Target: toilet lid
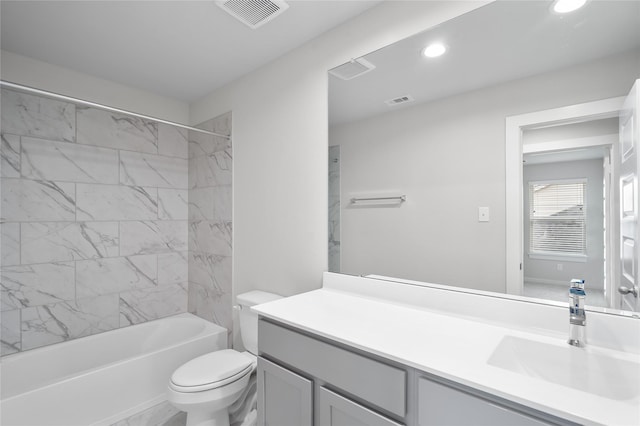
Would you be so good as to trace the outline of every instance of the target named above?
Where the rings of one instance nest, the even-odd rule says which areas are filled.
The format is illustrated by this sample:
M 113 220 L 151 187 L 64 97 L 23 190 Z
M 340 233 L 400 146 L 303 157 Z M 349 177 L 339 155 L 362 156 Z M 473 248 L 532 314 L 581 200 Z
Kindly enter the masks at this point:
M 234 381 L 242 377 L 253 369 L 252 360 L 243 354 L 234 350 L 228 349 L 209 353 L 196 358 L 188 362 L 176 369 L 171 378 L 171 383 L 176 390 L 187 392 L 196 392 L 215 388 Z

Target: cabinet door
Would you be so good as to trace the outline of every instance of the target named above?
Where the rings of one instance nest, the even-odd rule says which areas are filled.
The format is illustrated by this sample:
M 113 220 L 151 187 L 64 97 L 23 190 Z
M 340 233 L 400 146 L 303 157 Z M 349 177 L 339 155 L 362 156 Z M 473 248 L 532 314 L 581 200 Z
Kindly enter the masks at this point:
M 418 422 L 420 426 L 466 426 L 470 425 L 481 426 L 548 426 L 553 424 L 519 412 L 459 390 L 421 377 L 419 381 Z
M 311 381 L 260 357 L 258 357 L 258 425 L 263 426 L 312 426 L 312 417 L 313 385 Z
M 317 407 L 320 426 L 400 426 L 400 424 L 387 418 L 364 407 L 321 386 L 319 397 L 319 407 Z

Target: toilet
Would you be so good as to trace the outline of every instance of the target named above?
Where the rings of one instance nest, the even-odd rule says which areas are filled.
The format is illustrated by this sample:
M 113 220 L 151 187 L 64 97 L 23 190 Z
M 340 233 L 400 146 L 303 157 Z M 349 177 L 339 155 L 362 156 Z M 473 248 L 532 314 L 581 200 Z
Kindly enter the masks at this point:
M 261 291 L 252 291 L 237 295 L 236 300 L 240 310 L 239 317 L 241 337 L 247 352 L 241 352 L 231 349 L 220 350 L 200 356 L 187 362 L 175 370 L 171 377 L 167 392 L 168 401 L 179 410 L 187 412 L 187 426 L 229 426 L 229 418 L 228 407 L 236 401 L 244 391 L 257 364 L 257 351 L 258 317 L 249 307 L 282 298 L 278 295 Z

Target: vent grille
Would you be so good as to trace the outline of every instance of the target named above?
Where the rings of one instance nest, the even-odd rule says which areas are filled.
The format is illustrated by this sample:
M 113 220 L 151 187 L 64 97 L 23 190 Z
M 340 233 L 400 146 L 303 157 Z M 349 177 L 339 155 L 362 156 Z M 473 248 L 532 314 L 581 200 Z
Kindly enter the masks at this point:
M 217 5 L 243 23 L 253 29 L 260 27 L 285 11 L 289 6 L 286 2 L 279 0 L 224 0 L 220 1 L 215 1 Z
M 411 95 L 406 95 L 404 96 L 403 96 L 387 100 L 385 102 L 387 105 L 392 106 L 412 102 L 415 100 Z
M 362 75 L 376 68 L 372 63 L 368 61 L 363 58 L 358 58 L 339 66 L 329 70 L 329 73 L 343 80 L 349 80 Z

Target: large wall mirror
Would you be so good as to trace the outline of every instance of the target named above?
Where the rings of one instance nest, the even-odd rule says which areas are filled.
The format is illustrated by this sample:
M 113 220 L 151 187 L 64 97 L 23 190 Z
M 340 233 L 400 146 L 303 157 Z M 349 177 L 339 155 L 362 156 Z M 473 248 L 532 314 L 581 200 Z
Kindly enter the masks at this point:
M 346 274 L 375 275 L 565 302 L 570 279 L 585 279 L 588 305 L 611 311 L 639 309 L 633 286 L 638 284 L 637 216 L 638 202 L 638 161 L 634 146 L 639 133 L 631 110 L 634 84 L 640 77 L 640 1 L 589 1 L 573 13 L 556 13 L 551 1 L 497 1 L 329 71 L 329 270 Z M 426 57 L 425 47 L 432 45 L 435 57 Z M 516 136 L 507 142 L 509 130 Z

